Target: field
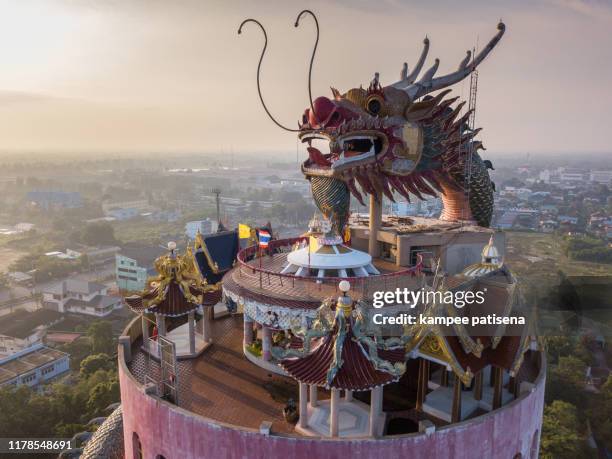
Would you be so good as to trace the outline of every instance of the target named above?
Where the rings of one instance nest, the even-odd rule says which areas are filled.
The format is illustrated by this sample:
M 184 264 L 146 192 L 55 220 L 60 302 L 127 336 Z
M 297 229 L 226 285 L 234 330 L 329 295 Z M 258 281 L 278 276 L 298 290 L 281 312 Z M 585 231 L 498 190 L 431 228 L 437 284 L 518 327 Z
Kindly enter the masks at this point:
M 542 287 L 541 283 L 557 279 L 560 270 L 566 275 L 612 275 L 612 265 L 569 260 L 563 252 L 561 238 L 553 234 L 521 232 L 513 232 L 509 231 L 505 233 L 507 238 L 506 247 L 506 262 L 517 276 L 528 285 L 538 285 Z

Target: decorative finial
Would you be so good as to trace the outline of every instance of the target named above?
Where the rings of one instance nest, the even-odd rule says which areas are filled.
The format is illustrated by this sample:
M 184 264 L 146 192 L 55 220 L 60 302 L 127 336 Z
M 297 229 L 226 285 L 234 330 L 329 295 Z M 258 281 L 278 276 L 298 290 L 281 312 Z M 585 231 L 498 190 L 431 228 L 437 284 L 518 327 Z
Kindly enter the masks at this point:
M 350 289 L 350 282 L 346 280 L 343 280 L 339 282 L 339 288 L 346 296 L 346 294 Z

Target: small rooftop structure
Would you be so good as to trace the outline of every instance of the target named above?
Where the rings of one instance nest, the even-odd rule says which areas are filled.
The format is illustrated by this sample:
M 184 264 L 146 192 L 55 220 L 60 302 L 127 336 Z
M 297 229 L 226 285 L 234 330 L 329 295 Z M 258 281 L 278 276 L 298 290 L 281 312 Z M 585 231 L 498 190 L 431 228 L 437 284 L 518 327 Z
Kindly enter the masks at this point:
M 140 294 L 126 297 L 125 301 L 134 312 L 141 313 L 151 313 L 169 317 L 179 317 L 194 311 L 202 304 L 202 297 L 204 290 L 204 286 L 196 270 L 190 248 L 183 256 L 176 254 L 176 244 L 169 243 L 169 254 L 158 258 L 155 262 L 155 268 L 159 274 L 149 279 L 145 290 Z
M 492 235 L 488 243 L 483 249 L 481 262 L 473 264 L 465 268 L 462 273 L 464 276 L 471 277 L 477 277 L 494 272 L 501 268 L 503 265 L 503 261 L 495 245 L 493 236 Z
M 335 301 L 323 301 L 312 327 L 306 330 L 294 330 L 295 334 L 301 338 L 303 345 L 301 350 L 290 348 L 283 350 L 272 348 L 278 357 L 286 356 L 280 362 L 280 366 L 293 378 L 300 383 L 300 419 L 296 430 L 304 435 L 345 436 L 379 436 L 384 426 L 385 416 L 382 410 L 382 387 L 399 380 L 406 370 L 404 344 L 399 340 L 375 340 L 365 332 L 366 325 L 363 304 L 356 305 L 348 295 L 349 281 L 341 281 L 339 285 L 342 295 Z M 352 398 L 352 391 L 371 391 L 370 407 Z M 331 389 L 331 401 L 315 401 L 317 386 Z M 340 414 L 356 418 L 356 422 L 348 425 L 339 422 Z M 310 386 L 311 407 L 309 411 L 307 400 L 307 386 Z M 341 402 L 339 398 L 340 391 L 345 391 L 345 399 Z
M 156 358 L 160 352 L 159 345 L 153 345 L 152 341 L 156 341 L 158 336 L 167 338 L 175 344 L 177 357 L 190 358 L 197 356 L 204 350 L 209 341 L 207 312 L 203 311 L 201 335 L 197 335 L 195 329 L 196 318 L 195 313 L 203 306 L 214 306 L 215 302 L 206 301 L 211 292 L 216 293 L 218 287 L 214 285 L 208 285 L 206 279 L 201 276 L 196 265 L 196 260 L 190 247 L 180 256 L 176 251 L 176 243 L 168 242 L 168 254 L 160 257 L 154 262 L 158 275 L 148 279 L 147 285 L 142 293 L 125 297 L 125 301 L 132 310 L 141 315 L 143 334 L 143 348 Z M 179 318 L 187 316 L 187 324 L 182 324 L 168 331 L 166 319 Z M 150 332 L 150 320 L 148 316 L 155 316 L 152 339 Z

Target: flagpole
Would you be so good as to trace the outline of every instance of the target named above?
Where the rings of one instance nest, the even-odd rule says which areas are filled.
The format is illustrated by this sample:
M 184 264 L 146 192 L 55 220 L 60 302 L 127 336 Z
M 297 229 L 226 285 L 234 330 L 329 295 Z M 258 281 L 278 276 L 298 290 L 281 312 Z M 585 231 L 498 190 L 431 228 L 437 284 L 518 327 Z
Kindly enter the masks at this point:
M 262 255 L 260 242 L 258 240 L 258 244 L 259 262 L 259 277 L 260 277 L 259 281 L 260 285 L 260 288 L 262 288 Z

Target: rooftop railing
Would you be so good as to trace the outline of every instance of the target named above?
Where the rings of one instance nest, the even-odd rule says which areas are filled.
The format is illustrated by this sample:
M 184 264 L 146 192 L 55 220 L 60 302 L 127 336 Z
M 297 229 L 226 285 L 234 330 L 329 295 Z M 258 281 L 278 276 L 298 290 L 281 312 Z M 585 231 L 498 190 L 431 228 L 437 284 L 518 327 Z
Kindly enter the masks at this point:
M 316 297 L 333 292 L 339 292 L 338 285 L 341 280 L 348 280 L 351 284 L 351 291 L 358 296 L 364 297 L 369 296 L 375 291 L 407 287 L 414 288 L 417 283 L 415 278 L 424 272 L 422 258 L 418 256 L 418 263 L 414 266 L 400 269 L 395 271 L 365 276 L 350 276 L 346 277 L 332 276 L 301 276 L 291 273 L 281 273 L 287 258 L 280 255 L 289 252 L 297 247 L 307 247 L 309 243 L 309 237 L 297 237 L 288 239 L 272 240 L 267 248 L 261 248 L 255 245 L 241 250 L 238 254 L 236 267 L 239 271 L 240 278 L 249 281 L 250 285 L 259 287 L 268 291 L 290 294 L 299 289 L 305 292 L 311 293 Z

